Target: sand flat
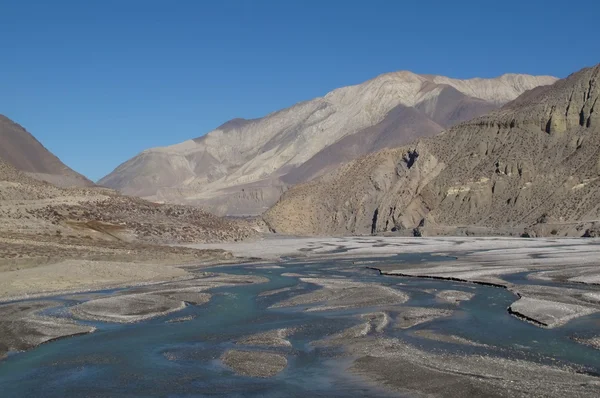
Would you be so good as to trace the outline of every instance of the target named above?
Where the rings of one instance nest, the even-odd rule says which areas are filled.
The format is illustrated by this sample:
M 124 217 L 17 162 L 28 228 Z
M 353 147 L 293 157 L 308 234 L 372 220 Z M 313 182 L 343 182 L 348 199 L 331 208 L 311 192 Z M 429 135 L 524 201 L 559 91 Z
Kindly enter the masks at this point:
M 7 300 L 11 298 L 27 297 L 60 292 L 76 292 L 126 286 L 136 283 L 149 283 L 181 279 L 191 275 L 186 271 L 177 267 L 162 265 L 81 260 L 69 260 L 54 264 L 50 264 L 33 268 L 5 272 L 0 274 L 0 299 Z
M 582 316 L 591 314 L 598 311 L 597 309 L 578 305 L 526 297 L 522 297 L 509 307 L 509 311 L 515 315 L 532 321 L 549 328 L 560 326 L 575 318 Z

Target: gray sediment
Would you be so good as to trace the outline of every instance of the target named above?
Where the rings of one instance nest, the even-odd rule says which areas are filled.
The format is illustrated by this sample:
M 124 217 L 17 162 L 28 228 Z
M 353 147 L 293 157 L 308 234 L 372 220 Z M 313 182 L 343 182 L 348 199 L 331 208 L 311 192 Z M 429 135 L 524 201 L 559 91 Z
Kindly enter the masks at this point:
M 437 298 L 445 302 L 458 305 L 463 301 L 467 301 L 473 298 L 475 294 L 471 292 L 467 292 L 455 290 L 445 290 L 436 294 Z
M 189 321 L 195 319 L 195 316 L 191 315 L 183 317 L 181 317 L 173 318 L 165 322 L 170 323 L 180 323 Z
M 415 307 L 404 307 L 399 309 L 395 319 L 394 327 L 402 329 L 407 329 L 423 323 L 430 322 L 439 318 L 451 316 L 455 312 L 451 310 L 433 308 Z
M 365 336 L 323 341 L 343 348 L 346 355 L 356 358 L 351 366 L 350 371 L 365 378 L 365 381 L 378 387 L 382 385 L 408 396 L 441 396 L 454 398 L 469 396 L 502 397 L 527 397 L 531 396 L 548 397 L 596 397 L 600 392 L 600 384 L 596 377 L 577 373 L 575 369 L 554 367 L 526 361 L 487 356 L 452 354 L 445 352 L 434 353 L 420 349 L 395 338 L 367 335 Z M 476 343 L 459 338 L 454 338 L 452 343 L 475 345 Z M 440 335 L 421 332 L 427 335 L 423 337 L 439 339 Z
M 413 335 L 418 337 L 441 342 L 463 345 L 488 348 L 489 346 L 485 344 L 479 343 L 459 336 L 443 334 L 432 330 L 423 329 L 412 332 Z
M 280 347 L 290 347 L 292 346 L 291 342 L 286 338 L 294 333 L 296 329 L 292 328 L 284 328 L 282 329 L 278 329 L 252 335 L 243 338 L 237 341 L 236 344 L 241 345 L 257 346 Z
M 258 297 L 265 297 L 274 295 L 282 293 L 291 291 L 297 289 L 296 287 L 287 287 L 279 289 L 266 291 L 265 291 L 258 294 Z
M 282 273 L 281 276 L 288 277 L 303 277 L 304 275 L 296 273 Z
M 596 349 L 600 350 L 600 335 L 596 337 L 583 339 L 583 338 L 574 338 L 572 339 L 580 343 Z
M 515 285 L 507 282 L 501 283 L 493 281 L 478 280 L 436 275 L 403 273 L 399 271 L 383 271 L 377 268 L 368 267 L 379 271 L 381 275 L 443 280 L 477 284 L 507 289 L 519 298 L 507 308 L 508 313 L 522 320 L 541 327 L 551 328 L 563 325 L 573 319 L 600 311 L 599 302 L 595 302 L 596 296 L 592 293 L 579 290 L 558 287 L 531 285 Z
M 60 306 L 60 303 L 51 301 L 39 301 L 35 302 L 23 302 L 0 305 L 0 359 L 6 356 L 7 352 L 28 350 L 42 344 L 66 337 L 90 333 L 96 330 L 93 326 L 81 324 L 69 319 L 39 315 L 41 311 Z
M 363 322 L 355 326 L 351 327 L 324 339 L 310 343 L 315 346 L 327 346 L 344 344 L 353 339 L 361 338 L 372 335 L 382 333 L 386 327 L 390 324 L 391 320 L 388 313 L 382 311 L 380 312 L 369 313 L 360 315 L 359 317 Z
M 179 300 L 175 300 L 159 295 L 145 293 L 141 294 L 135 294 L 109 297 L 92 300 L 77 305 L 71 308 L 71 312 L 74 317 L 85 320 L 120 323 L 133 323 L 161 316 L 184 309 L 186 306 L 185 302 Z
M 208 293 L 204 293 L 191 290 L 192 291 L 178 290 L 180 291 L 175 290 L 171 291 L 160 291 L 153 294 L 159 295 L 177 301 L 182 301 L 189 304 L 196 305 L 201 305 L 209 302 L 212 296 L 212 295 Z
M 287 364 L 287 360 L 285 356 L 280 354 L 261 351 L 227 350 L 221 357 L 222 362 L 238 374 L 251 377 L 267 378 L 275 376 L 286 368 Z
M 541 326 L 549 328 L 560 326 L 575 318 L 582 316 L 591 314 L 599 310 L 574 304 L 569 304 L 526 297 L 521 297 L 508 308 L 509 313 L 520 318 Z
M 275 308 L 290 307 L 299 305 L 318 304 L 307 309 L 307 311 L 320 311 L 335 310 L 351 308 L 360 308 L 383 305 L 390 305 L 401 304 L 407 301 L 409 297 L 407 294 L 393 288 L 373 283 L 356 282 L 348 280 L 343 280 L 331 278 L 301 278 L 301 281 L 316 284 L 322 288 L 309 293 L 296 296 L 272 305 L 271 308 Z
M 119 292 L 112 296 L 91 300 L 75 306 L 70 309 L 73 316 L 80 319 L 85 320 L 120 323 L 133 323 L 169 314 L 184 309 L 187 304 L 198 305 L 207 303 L 211 298 L 211 294 L 206 292 L 214 288 L 268 282 L 267 278 L 249 275 L 237 275 L 203 272 L 198 274 L 196 278 L 181 281 L 165 283 L 160 285 L 141 287 L 127 291 Z
M 374 267 L 366 267 L 366 268 L 378 271 L 380 275 L 402 277 L 418 278 L 439 280 L 459 282 L 466 283 L 470 283 L 474 284 L 508 289 L 508 284 L 496 282 L 479 280 L 474 280 L 456 277 L 446 276 L 441 276 L 422 274 L 412 274 L 404 273 L 397 271 L 392 272 L 384 271 L 378 268 Z
M 482 356 L 464 356 L 444 354 L 433 354 L 416 349 L 398 341 L 390 340 L 377 342 L 368 342 L 362 345 L 356 345 L 351 349 L 354 355 L 360 355 L 350 369 L 354 373 L 365 377 L 367 382 L 385 386 L 401 393 L 411 396 L 440 396 L 454 398 L 473 396 L 490 397 L 596 397 L 600 392 L 600 387 L 594 377 L 575 373 L 567 369 L 559 369 L 529 362 Z
M 433 396 L 456 397 L 474 396 L 497 397 L 527 397 L 531 396 L 548 397 L 596 397 L 600 392 L 600 384 L 595 376 L 578 373 L 575 368 L 549 366 L 527 361 L 479 355 L 452 354 L 445 351 L 425 351 L 399 339 L 371 333 L 356 333 L 361 325 L 366 331 L 366 325 L 362 324 L 345 330 L 332 337 L 315 342 L 314 346 L 335 346 L 343 348 L 343 354 L 355 359 L 349 371 L 364 377 L 365 382 L 378 387 L 385 386 L 406 396 Z M 413 333 L 420 337 L 450 343 L 488 348 L 485 345 L 455 336 L 442 335 L 434 331 L 422 330 Z
M 277 265 L 257 265 L 251 268 L 264 270 L 273 269 L 280 269 L 284 268 L 284 267 Z

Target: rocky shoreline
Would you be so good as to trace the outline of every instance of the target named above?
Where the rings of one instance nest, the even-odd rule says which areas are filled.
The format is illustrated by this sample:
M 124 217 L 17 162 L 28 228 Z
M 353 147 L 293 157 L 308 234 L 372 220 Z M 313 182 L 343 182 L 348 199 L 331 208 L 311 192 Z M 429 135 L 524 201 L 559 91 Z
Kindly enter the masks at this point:
M 434 353 L 420 349 L 399 339 L 386 337 L 370 326 L 368 322 L 340 333 L 334 337 L 317 342 L 317 346 L 335 346 L 343 348 L 345 354 L 354 358 L 350 371 L 364 377 L 364 381 L 375 386 L 383 386 L 396 392 L 413 395 L 456 397 L 473 396 L 499 397 L 554 396 L 593 397 L 599 392 L 600 384 L 596 377 L 579 373 L 577 369 L 553 367 L 526 361 L 487 356 L 443 353 Z M 414 333 L 419 337 L 456 344 L 487 348 L 488 346 L 454 336 L 440 334 L 425 330 L 419 330 Z M 365 333 L 355 333 L 358 329 L 368 331 Z

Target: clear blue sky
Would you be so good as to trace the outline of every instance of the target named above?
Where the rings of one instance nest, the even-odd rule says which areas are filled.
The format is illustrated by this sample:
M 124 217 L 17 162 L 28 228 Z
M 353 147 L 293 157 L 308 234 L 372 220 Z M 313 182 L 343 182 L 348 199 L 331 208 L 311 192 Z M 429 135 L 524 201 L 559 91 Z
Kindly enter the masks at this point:
M 167 145 L 200 136 L 233 117 L 253 118 L 322 94 L 337 87 L 359 83 L 382 73 L 397 70 L 446 75 L 459 78 L 490 77 L 509 72 L 565 76 L 581 68 L 600 62 L 599 2 L 595 0 L 562 1 L 520 0 L 402 1 L 302 0 L 258 1 L 161 0 L 0 0 L 0 112 L 20 123 L 68 165 L 95 180 L 110 172 L 114 167 L 148 147 Z

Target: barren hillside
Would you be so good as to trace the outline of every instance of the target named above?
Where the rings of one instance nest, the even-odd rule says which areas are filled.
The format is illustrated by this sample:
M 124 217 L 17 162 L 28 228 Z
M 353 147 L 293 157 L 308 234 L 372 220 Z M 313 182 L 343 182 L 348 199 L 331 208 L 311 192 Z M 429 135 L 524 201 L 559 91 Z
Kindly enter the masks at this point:
M 21 126 L 0 114 L 0 159 L 4 160 L 19 170 L 27 173 L 37 179 L 47 181 L 59 186 L 90 186 L 94 185 L 90 180 L 66 166 L 53 154 L 49 151 L 33 136 Z
M 600 115 L 597 102 L 600 92 L 600 65 L 580 71 L 552 85 L 531 90 L 497 111 L 461 124 L 438 136 L 393 149 L 388 149 L 365 156 L 317 180 L 291 188 L 263 217 L 278 232 L 294 234 L 326 234 L 375 233 L 418 229 L 418 233 L 456 233 L 457 229 L 478 228 L 509 233 L 520 231 L 532 235 L 581 235 L 595 233 L 595 224 L 600 218 Z
M 176 205 L 160 205 L 137 198 L 123 196 L 109 189 L 92 187 L 88 188 L 60 188 L 46 182 L 39 181 L 16 169 L 0 160 L 0 214 L 2 221 L 0 231 L 25 233 L 34 235 L 41 234 L 73 235 L 100 239 L 162 243 L 185 243 L 193 242 L 239 240 L 252 236 L 254 231 L 244 225 L 215 216 L 195 207 Z
M 98 183 L 125 193 L 161 202 L 197 204 L 217 214 L 247 215 L 261 213 L 276 201 L 289 185 L 310 180 L 357 157 L 386 147 L 403 145 L 419 137 L 431 136 L 457 123 L 488 112 L 515 98 L 526 90 L 539 86 L 553 83 L 557 79 L 546 76 L 506 75 L 492 79 L 477 79 L 459 80 L 439 76 L 419 75 L 410 72 L 402 71 L 382 75 L 361 84 L 337 89 L 322 97 L 307 101 L 254 120 L 235 119 L 199 138 L 167 147 L 148 149 L 120 166 Z

